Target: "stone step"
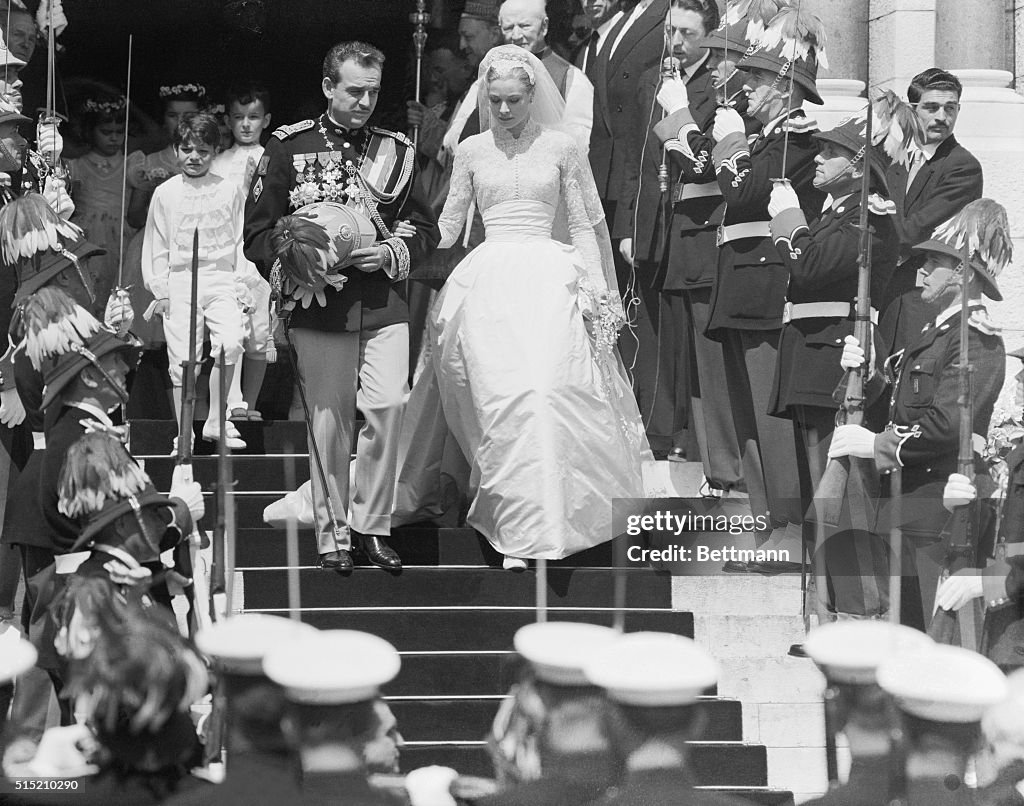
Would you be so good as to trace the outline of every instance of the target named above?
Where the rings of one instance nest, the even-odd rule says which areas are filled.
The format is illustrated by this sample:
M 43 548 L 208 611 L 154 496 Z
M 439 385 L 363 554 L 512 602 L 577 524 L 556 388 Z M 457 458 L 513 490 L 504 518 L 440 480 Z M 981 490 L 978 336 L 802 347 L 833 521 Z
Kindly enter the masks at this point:
M 334 607 L 315 609 L 302 608 L 300 612 L 301 619 L 321 629 L 355 629 L 373 633 L 392 643 L 399 651 L 511 651 L 515 632 L 520 628 L 537 620 L 534 607 L 500 607 L 478 608 L 438 607 L 390 607 L 384 608 Z M 625 631 L 649 630 L 674 633 L 693 637 L 693 616 L 689 613 L 660 610 L 633 609 L 625 611 Z M 547 612 L 550 621 L 578 621 L 613 626 L 614 612 L 612 608 L 583 608 L 551 607 Z M 286 615 L 286 610 L 255 611 Z
M 766 752 L 764 747 L 736 742 L 692 742 L 689 747 L 689 766 L 696 784 L 708 786 L 726 786 L 731 788 L 754 787 L 767 787 Z M 493 775 L 493 768 L 482 742 L 423 743 L 409 742 L 402 748 L 401 761 L 403 769 L 409 770 L 434 764 L 453 767 L 462 774 L 489 777 Z
M 301 600 L 304 608 L 357 607 L 533 607 L 536 595 L 537 577 L 533 570 L 515 573 L 495 568 L 432 567 L 408 567 L 394 575 L 377 568 L 357 568 L 349 577 L 342 579 L 335 573 L 313 568 L 299 569 Z M 609 569 L 574 568 L 549 568 L 547 574 L 547 595 L 550 606 L 594 608 L 613 606 L 613 571 Z M 288 569 L 249 569 L 245 579 L 245 608 L 260 610 L 288 608 Z M 671 605 L 670 579 L 666 574 L 643 568 L 623 570 L 627 583 L 626 607 L 667 610 Z
M 294 488 L 308 480 L 310 467 L 306 456 L 290 454 L 286 455 L 233 456 L 231 460 L 231 471 L 236 493 L 245 492 L 286 491 Z M 170 489 L 172 474 L 176 461 L 174 457 L 164 456 L 154 456 L 143 459 L 146 471 L 158 489 L 165 490 Z M 207 491 L 212 491 L 218 480 L 218 458 L 214 456 L 195 456 L 192 463 L 194 479 Z
M 504 696 L 476 697 L 395 697 L 390 695 L 386 698 L 395 715 L 405 741 L 456 742 L 475 741 L 486 735 Z M 707 709 L 708 723 L 704 737 L 705 741 L 743 741 L 743 723 L 740 702 L 733 700 L 705 698 L 704 703 Z

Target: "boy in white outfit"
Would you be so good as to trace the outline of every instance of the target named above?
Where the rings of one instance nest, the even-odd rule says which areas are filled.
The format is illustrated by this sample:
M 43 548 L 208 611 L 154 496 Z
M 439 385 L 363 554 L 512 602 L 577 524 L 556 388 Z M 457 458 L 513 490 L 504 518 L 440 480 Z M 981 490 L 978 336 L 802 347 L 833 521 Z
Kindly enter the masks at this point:
M 244 334 L 244 354 L 241 371 L 235 373 L 228 394 L 227 405 L 231 418 L 237 421 L 251 420 L 260 421 L 263 417 L 255 407 L 266 372 L 268 339 L 270 334 L 270 285 L 259 274 L 254 264 L 246 260 L 237 271 L 252 296 L 251 312 L 243 315 Z M 228 180 L 239 189 L 244 199 L 263 153 L 260 136 L 271 121 L 269 92 L 261 86 L 251 85 L 231 90 L 227 97 L 225 121 L 230 128 L 234 141 L 233 145 L 215 157 L 211 172 Z
M 204 113 L 190 113 L 182 119 L 173 142 L 181 172 L 157 187 L 150 203 L 144 237 L 142 267 L 144 283 L 155 299 L 144 316 L 163 316 L 176 415 L 180 421 L 182 401 L 182 363 L 188 359 L 193 250 L 194 236 L 198 232 L 198 282 L 195 362 L 200 361 L 204 325 L 209 331 L 213 357 L 217 360 L 224 349 L 228 387 L 242 352 L 243 328 L 240 300 L 249 296 L 235 269 L 242 264 L 242 213 L 244 201 L 235 184 L 210 172 L 220 135 L 215 117 Z M 219 433 L 220 387 L 219 364 L 216 360 L 211 374 L 209 415 L 202 431 L 202 438 L 216 442 L 223 436 L 229 449 L 246 447 L 234 425 L 228 421 L 224 436 Z

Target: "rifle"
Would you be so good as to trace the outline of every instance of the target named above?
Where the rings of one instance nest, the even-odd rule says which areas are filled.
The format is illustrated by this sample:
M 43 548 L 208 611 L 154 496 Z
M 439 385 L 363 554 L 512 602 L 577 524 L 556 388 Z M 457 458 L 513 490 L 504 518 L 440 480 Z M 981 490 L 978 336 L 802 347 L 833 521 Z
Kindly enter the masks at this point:
M 851 528 L 858 534 L 871 533 L 875 527 L 875 503 L 878 491 L 878 477 L 871 462 L 853 457 L 830 458 L 819 478 L 808 517 L 815 523 L 815 538 L 812 553 L 812 562 L 817 580 L 824 576 L 824 547 L 831 534 Z M 872 236 L 869 219 L 869 207 L 874 111 L 868 98 L 863 157 L 863 175 L 860 190 L 858 276 L 854 334 L 866 353 L 863 366 L 847 370 L 834 395 L 841 404 L 836 416 L 836 424 L 863 424 L 865 408 L 865 388 L 872 361 L 872 338 L 870 287 L 872 252 Z M 880 612 L 883 608 L 882 598 L 870 575 L 862 574 L 865 612 Z M 870 570 L 873 562 L 865 540 L 857 540 L 858 565 Z M 844 524 L 844 509 L 848 515 L 849 524 Z
M 955 509 L 939 536 L 947 548 L 940 584 L 957 570 L 968 567 L 981 568 L 994 553 L 994 535 L 991 527 L 990 510 L 975 499 Z M 972 384 L 973 367 L 969 355 L 969 292 L 973 269 L 970 263 L 970 247 L 965 238 L 962 262 L 963 279 L 959 333 L 958 389 L 959 430 L 958 473 L 974 479 L 974 470 Z M 929 634 L 937 643 L 956 644 L 978 651 L 978 628 L 976 603 L 972 601 L 956 612 L 939 608 L 934 614 L 929 629 Z

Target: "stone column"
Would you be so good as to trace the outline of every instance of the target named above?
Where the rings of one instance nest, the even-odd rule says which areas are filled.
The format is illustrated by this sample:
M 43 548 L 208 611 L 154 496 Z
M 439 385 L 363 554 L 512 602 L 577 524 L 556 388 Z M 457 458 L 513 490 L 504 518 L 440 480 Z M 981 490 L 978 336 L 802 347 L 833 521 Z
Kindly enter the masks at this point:
M 1008 23 L 1007 28 L 1009 51 L 1013 57 L 1013 69 L 1017 93 L 1024 95 L 1024 0 L 1007 0 L 1007 9 Z
M 984 0 L 980 2 L 965 2 L 961 0 L 936 0 L 935 44 L 935 64 L 946 69 L 985 69 L 1004 70 L 1009 67 L 1005 45 L 1005 0 Z
M 1009 71 L 976 69 L 954 71 L 964 86 L 961 111 L 955 129 L 957 140 L 972 152 L 982 164 L 984 175 L 984 195 L 1002 204 L 1007 210 L 1013 235 L 1014 261 L 998 280 L 1004 301 L 990 303 L 988 307 L 997 323 L 1004 328 L 1003 335 L 1007 352 L 1024 346 L 1020 312 L 1024 306 L 1024 186 L 1021 182 L 1020 167 L 1024 162 L 1024 98 L 1008 87 L 1013 77 Z M 1020 366 L 1016 359 L 1008 359 L 1007 380 L 999 403 L 1009 405 L 1016 375 Z
M 870 54 L 869 63 L 869 83 L 871 87 L 892 89 L 903 98 L 910 80 L 919 72 L 934 65 L 935 51 L 935 13 L 937 0 L 870 0 L 869 31 Z M 972 8 L 979 3 L 971 3 Z M 1001 0 L 982 0 L 988 2 Z
M 803 0 L 803 9 L 820 17 L 829 36 L 826 47 L 829 69 L 819 69 L 817 84 L 825 105 L 821 106 L 808 105 L 808 112 L 815 117 L 822 131 L 831 128 L 863 107 L 865 100 L 863 95 L 868 73 L 868 24 L 869 0 L 845 0 L 841 3 L 834 0 Z

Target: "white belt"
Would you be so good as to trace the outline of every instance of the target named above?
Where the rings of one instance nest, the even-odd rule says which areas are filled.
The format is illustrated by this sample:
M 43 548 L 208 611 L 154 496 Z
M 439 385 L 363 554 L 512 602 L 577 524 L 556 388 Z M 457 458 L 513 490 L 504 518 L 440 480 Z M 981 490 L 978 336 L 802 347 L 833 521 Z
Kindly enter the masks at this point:
M 815 318 L 848 318 L 856 311 L 852 303 L 840 302 L 793 303 L 787 302 L 784 307 L 783 316 L 783 322 L 787 323 L 793 320 Z M 870 321 L 877 326 L 878 320 L 878 313 L 876 309 L 870 308 Z
M 59 555 L 55 556 L 55 569 L 57 574 L 66 575 L 76 572 L 78 568 L 90 555 L 90 551 L 81 551 L 77 552 Z
M 761 238 L 770 237 L 770 223 L 766 221 L 756 221 L 720 226 L 718 232 L 718 245 L 733 241 L 748 238 Z
M 37 432 L 33 431 L 32 434 L 34 450 L 45 450 L 46 444 L 45 432 Z
M 710 182 L 701 184 L 691 183 L 683 183 L 677 186 L 677 191 L 674 198 L 675 202 L 698 198 L 713 197 L 721 197 L 721 190 L 717 182 Z

